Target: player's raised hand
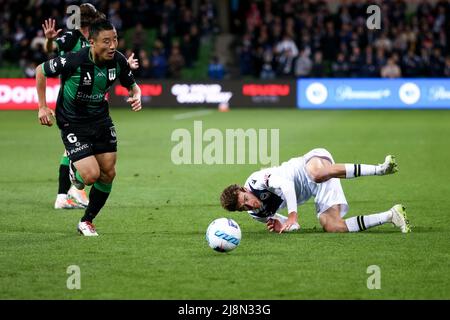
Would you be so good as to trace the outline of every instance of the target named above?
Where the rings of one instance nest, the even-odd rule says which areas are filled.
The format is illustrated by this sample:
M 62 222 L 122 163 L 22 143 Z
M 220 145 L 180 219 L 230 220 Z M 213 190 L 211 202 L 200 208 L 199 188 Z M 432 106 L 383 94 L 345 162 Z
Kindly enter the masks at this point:
M 142 109 L 141 101 L 140 97 L 136 97 L 132 96 L 134 97 L 129 97 L 127 100 L 127 102 L 131 104 L 132 110 L 136 112 Z
M 53 124 L 53 120 L 52 120 L 55 114 L 54 115 L 54 111 L 46 106 L 42 107 L 40 107 L 38 113 L 38 117 L 41 124 L 41 125 L 52 126 Z
M 128 57 L 127 61 L 130 67 L 130 69 L 134 70 L 138 69 L 139 66 L 138 59 L 134 59 L 134 53 L 131 53 L 130 57 Z
M 54 19 L 48 18 L 50 19 L 45 20 L 43 25 L 42 26 L 44 33 L 45 37 L 50 40 L 51 40 L 55 39 L 62 30 L 62 29 L 55 30 L 55 28 L 56 20 Z

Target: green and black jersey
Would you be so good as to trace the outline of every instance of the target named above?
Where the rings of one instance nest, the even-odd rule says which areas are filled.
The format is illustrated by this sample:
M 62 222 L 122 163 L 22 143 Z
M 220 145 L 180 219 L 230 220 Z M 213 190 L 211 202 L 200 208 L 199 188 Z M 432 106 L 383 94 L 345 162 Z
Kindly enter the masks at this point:
M 57 52 L 59 56 L 64 56 L 70 52 L 77 52 L 81 49 L 85 47 L 89 47 L 90 43 L 89 42 L 78 29 L 68 31 L 64 32 L 61 36 L 54 40 L 57 46 Z
M 109 115 L 109 106 L 105 96 L 116 79 L 120 80 L 121 85 L 130 90 L 136 84 L 131 70 L 124 55 L 116 51 L 113 59 L 104 63 L 103 65 L 98 65 L 93 62 L 89 47 L 86 47 L 75 53 L 70 53 L 64 57 L 58 57 L 50 60 L 42 64 L 42 69 L 45 76 L 52 77 L 61 76 L 61 86 L 57 100 L 56 111 L 56 118 L 59 128 L 66 128 L 70 126 L 89 126 L 111 122 Z

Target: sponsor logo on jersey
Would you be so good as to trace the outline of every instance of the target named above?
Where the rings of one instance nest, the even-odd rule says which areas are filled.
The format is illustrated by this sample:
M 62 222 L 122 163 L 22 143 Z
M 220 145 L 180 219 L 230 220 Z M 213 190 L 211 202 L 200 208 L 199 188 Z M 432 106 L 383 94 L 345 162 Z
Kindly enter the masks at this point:
M 89 148 L 89 145 L 88 144 L 84 144 L 80 146 L 70 150 L 69 153 L 71 155 L 73 155 L 74 154 L 82 151 Z
M 49 67 L 52 73 L 53 71 L 53 74 L 56 70 L 57 62 L 56 63 L 55 59 L 51 59 L 49 62 Z
M 87 72 L 86 75 L 87 76 L 83 78 L 83 85 L 90 86 L 92 84 L 92 80 L 91 76 L 89 72 Z
M 99 94 L 87 94 L 82 92 L 78 92 L 76 98 L 77 99 L 84 102 L 99 101 L 103 100 L 105 95 L 101 93 Z

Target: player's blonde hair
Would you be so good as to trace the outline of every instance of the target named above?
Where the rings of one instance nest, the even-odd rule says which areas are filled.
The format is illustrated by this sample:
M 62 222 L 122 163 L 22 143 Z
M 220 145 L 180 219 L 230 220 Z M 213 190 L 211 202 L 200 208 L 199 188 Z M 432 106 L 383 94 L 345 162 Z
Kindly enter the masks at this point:
M 231 211 L 236 211 L 237 209 L 238 198 L 239 192 L 245 192 L 244 188 L 236 184 L 234 184 L 225 188 L 222 193 L 220 199 L 222 207 L 226 210 Z

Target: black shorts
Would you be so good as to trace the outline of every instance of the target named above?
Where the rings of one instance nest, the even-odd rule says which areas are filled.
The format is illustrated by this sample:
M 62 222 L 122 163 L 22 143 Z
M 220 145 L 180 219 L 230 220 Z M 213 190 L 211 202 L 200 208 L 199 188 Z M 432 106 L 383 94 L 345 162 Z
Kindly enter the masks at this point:
M 74 162 L 93 155 L 112 152 L 117 152 L 117 139 L 114 124 L 110 124 L 108 125 L 98 125 L 78 127 L 64 128 L 61 131 L 61 136 L 67 152 L 69 159 Z

